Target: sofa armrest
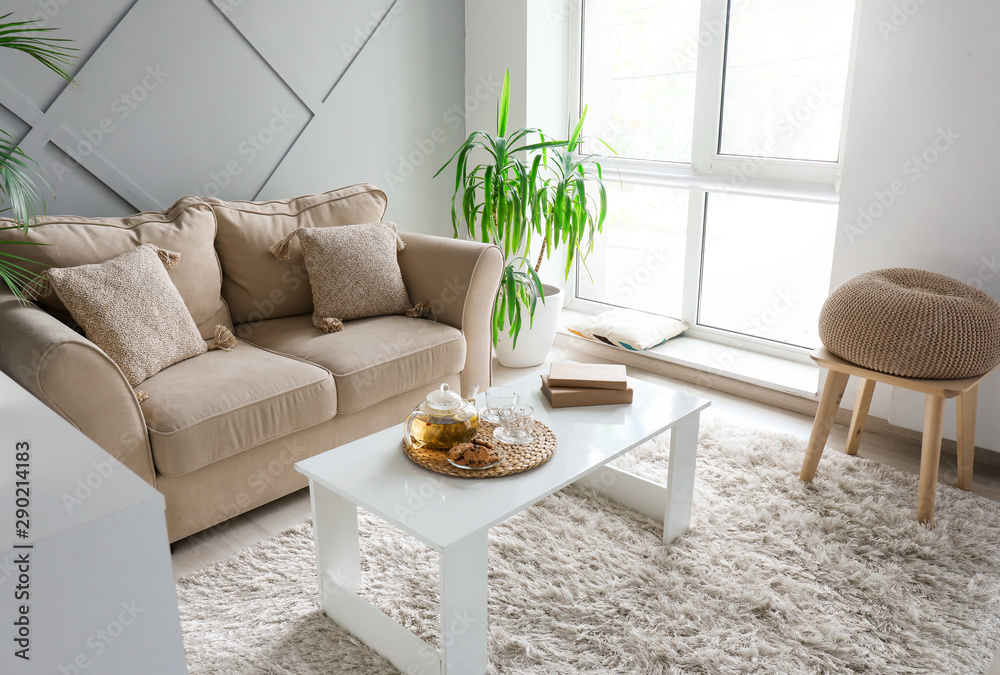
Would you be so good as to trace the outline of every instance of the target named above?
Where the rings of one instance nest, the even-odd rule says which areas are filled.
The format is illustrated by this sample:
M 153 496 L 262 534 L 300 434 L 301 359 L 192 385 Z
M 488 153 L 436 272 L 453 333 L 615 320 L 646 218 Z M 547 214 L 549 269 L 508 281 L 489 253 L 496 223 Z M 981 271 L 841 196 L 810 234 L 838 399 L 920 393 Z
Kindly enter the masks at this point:
M 36 306 L 20 304 L 5 288 L 0 294 L 0 370 L 60 415 L 155 488 L 155 473 L 144 418 L 134 392 L 115 363 L 94 344 Z
M 491 385 L 492 371 L 492 342 L 491 325 L 494 300 L 505 264 L 501 250 L 496 246 L 477 242 L 413 233 L 399 232 L 407 247 L 398 256 L 403 279 L 413 303 L 429 300 L 439 322 L 455 327 L 463 331 L 467 344 L 466 362 L 462 374 L 462 395 L 467 395 L 476 384 L 482 390 Z

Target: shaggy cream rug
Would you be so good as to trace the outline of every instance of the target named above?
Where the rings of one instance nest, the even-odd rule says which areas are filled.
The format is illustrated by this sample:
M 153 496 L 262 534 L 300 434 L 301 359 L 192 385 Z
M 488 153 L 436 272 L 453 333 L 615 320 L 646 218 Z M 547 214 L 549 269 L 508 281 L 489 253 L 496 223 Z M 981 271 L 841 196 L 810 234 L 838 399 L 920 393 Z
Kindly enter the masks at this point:
M 572 486 L 489 531 L 489 621 L 491 673 L 982 673 L 1000 641 L 1000 504 L 948 486 L 939 486 L 936 527 L 930 531 L 915 522 L 917 477 L 875 463 L 828 450 L 813 485 L 796 480 L 805 443 L 795 437 L 713 423 L 703 425 L 691 532 L 669 547 L 661 546 L 658 525 Z M 190 673 L 393 673 L 393 667 L 319 613 L 311 527 L 308 522 L 182 580 L 177 585 Z M 365 581 L 361 594 L 433 645 L 438 645 L 436 553 L 367 513 L 360 514 Z M 621 467 L 655 479 L 665 476 L 668 440 L 661 436 L 618 461 Z

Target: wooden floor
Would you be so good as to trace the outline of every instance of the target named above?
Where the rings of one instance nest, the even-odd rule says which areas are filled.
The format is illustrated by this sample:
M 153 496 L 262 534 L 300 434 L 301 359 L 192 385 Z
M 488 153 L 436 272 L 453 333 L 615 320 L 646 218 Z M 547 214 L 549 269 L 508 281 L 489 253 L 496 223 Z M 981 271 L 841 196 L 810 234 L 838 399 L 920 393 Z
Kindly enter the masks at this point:
M 231 520 L 223 527 L 174 543 L 172 559 L 175 577 L 191 574 L 244 548 L 269 538 L 311 517 L 308 490 L 302 490 Z M 712 404 L 702 419 L 720 419 L 749 426 L 766 428 L 793 434 L 807 440 L 811 430 L 812 417 L 790 412 L 725 393 L 692 385 L 629 366 L 629 376 L 646 381 L 670 386 L 711 400 Z M 858 455 L 913 473 L 919 474 L 920 447 L 919 442 L 892 435 L 865 432 Z M 977 463 L 974 472 L 973 492 L 1000 502 L 1000 467 Z M 494 363 L 494 382 L 499 385 L 527 374 L 547 371 L 547 366 L 530 369 L 507 369 Z M 584 362 L 603 362 L 599 357 L 556 346 L 550 354 L 550 361 L 574 360 Z M 942 459 L 939 477 L 940 482 L 955 485 L 957 481 L 957 468 L 954 456 L 944 455 Z M 827 452 L 842 451 L 846 443 L 847 427 L 835 425 L 828 441 Z M 988 675 L 1000 675 L 1000 651 L 998 651 Z

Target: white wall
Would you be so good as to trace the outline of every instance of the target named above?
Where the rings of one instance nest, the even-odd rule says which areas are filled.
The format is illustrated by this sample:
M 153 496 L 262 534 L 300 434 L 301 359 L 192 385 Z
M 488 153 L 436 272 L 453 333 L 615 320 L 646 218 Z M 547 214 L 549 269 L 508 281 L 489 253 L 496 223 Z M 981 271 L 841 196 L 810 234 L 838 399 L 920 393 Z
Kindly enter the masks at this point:
M 1000 102 L 1000 44 L 995 34 L 1000 21 L 1000 4 L 992 0 L 909 0 L 865 0 L 861 14 L 856 73 L 852 95 L 841 197 L 840 223 L 834 256 L 832 287 L 861 272 L 886 267 L 914 267 L 942 273 L 972 284 L 1000 299 L 1000 234 L 995 196 L 997 192 L 996 158 L 1000 156 L 1000 126 L 996 123 Z M 976 445 L 1000 451 L 1000 376 L 993 374 L 981 384 Z M 922 429 L 923 396 L 894 389 L 888 409 L 889 422 L 913 429 Z M 946 436 L 955 438 L 954 404 L 947 405 Z
M 477 130 L 496 131 L 496 105 L 505 71 L 509 69 L 511 86 L 509 128 L 516 129 L 525 126 L 527 105 L 526 89 L 527 49 L 527 0 L 466 0 L 465 9 L 466 44 L 465 49 L 466 71 L 465 77 L 467 121 L 466 134 Z
M 568 0 L 512 0 L 502 3 L 489 0 L 466 0 L 466 60 L 467 132 L 496 129 L 496 103 L 505 70 L 509 70 L 511 88 L 509 129 L 514 130 L 526 126 L 539 128 L 550 134 L 566 136 L 570 124 L 576 121 L 575 111 L 569 111 L 570 40 L 572 27 L 572 2 Z
M 275 199 L 322 191 L 361 181 L 376 183 L 389 193 L 389 214 L 405 230 L 450 235 L 448 181 L 431 177 L 466 134 L 462 118 L 453 111 L 464 99 L 464 9 L 462 0 L 302 0 L 293 4 L 254 0 L 103 0 L 99 3 L 76 0 L 16 0 L 4 9 L 24 18 L 40 18 L 81 49 L 75 70 L 81 86 L 75 89 L 22 55 L 0 51 L 0 127 L 17 133 L 25 150 L 42 161 L 57 195 L 47 212 L 98 216 L 164 208 L 185 194 L 217 195 L 224 199 Z

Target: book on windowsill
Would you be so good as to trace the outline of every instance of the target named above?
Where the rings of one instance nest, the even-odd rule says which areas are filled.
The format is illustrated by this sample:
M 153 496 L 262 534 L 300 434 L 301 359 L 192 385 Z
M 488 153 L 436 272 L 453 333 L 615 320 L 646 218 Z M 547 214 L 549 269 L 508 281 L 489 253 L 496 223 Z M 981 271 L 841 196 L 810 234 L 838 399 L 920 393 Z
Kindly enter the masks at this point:
M 621 364 L 595 364 L 567 362 L 551 364 L 548 378 L 549 386 L 553 387 L 616 390 L 623 390 L 627 389 L 626 367 Z
M 551 376 L 541 375 L 542 385 L 542 392 L 554 408 L 616 404 L 630 404 L 633 399 L 633 389 L 629 388 L 621 389 L 610 389 L 567 387 L 557 387 L 551 386 Z

